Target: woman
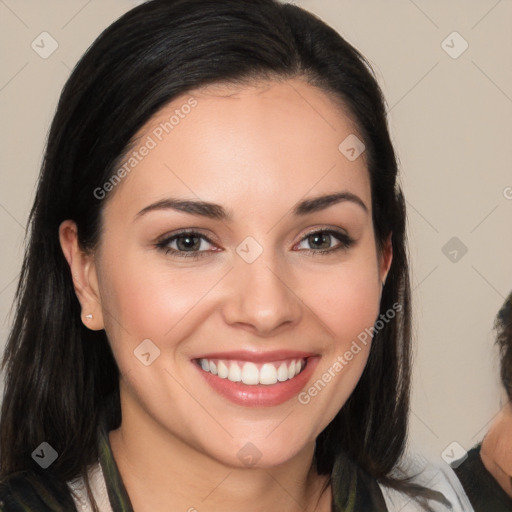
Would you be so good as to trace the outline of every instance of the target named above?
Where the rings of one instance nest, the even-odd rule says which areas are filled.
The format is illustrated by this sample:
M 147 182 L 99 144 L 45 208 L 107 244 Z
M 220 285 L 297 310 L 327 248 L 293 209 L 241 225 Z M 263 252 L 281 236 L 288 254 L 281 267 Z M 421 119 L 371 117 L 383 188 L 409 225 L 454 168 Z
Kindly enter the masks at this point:
M 405 236 L 405 205 L 397 180 L 397 165 L 387 129 L 383 97 L 365 59 L 330 27 L 300 8 L 268 0 L 154 0 L 135 8 L 103 32 L 81 60 L 64 88 L 51 130 L 31 219 L 31 235 L 18 290 L 17 313 L 4 358 L 7 377 L 0 432 L 2 491 L 4 510 L 83 510 L 311 510 L 461 510 L 447 470 L 431 468 L 414 480 L 404 479 L 398 466 L 405 447 L 410 375 L 410 295 Z

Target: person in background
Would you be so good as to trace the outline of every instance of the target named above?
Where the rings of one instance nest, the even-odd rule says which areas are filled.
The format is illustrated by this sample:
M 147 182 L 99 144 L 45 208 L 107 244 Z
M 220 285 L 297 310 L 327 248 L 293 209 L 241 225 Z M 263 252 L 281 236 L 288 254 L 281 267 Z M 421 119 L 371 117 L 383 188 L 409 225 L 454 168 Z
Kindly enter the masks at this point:
M 455 469 L 456 473 L 464 488 L 476 512 L 505 512 L 512 511 L 512 344 L 512 292 L 511 292 L 496 317 L 495 326 L 497 333 L 497 342 L 500 351 L 501 379 L 506 392 L 507 402 L 492 423 L 490 428 L 482 442 L 471 449 L 466 460 Z

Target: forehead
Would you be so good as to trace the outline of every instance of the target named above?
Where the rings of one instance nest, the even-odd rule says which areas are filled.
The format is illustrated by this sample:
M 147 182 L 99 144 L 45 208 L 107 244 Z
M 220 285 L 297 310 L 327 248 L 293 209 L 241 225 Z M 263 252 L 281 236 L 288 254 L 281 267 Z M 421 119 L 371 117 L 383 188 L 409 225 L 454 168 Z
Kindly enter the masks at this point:
M 370 200 L 369 182 L 364 152 L 355 160 L 348 159 L 339 147 L 349 137 L 360 137 L 355 124 L 341 103 L 325 92 L 298 79 L 291 79 L 282 82 L 262 81 L 248 85 L 214 84 L 177 97 L 154 115 L 137 133 L 135 146 L 124 157 L 118 167 L 125 170 L 123 178 L 116 187 L 113 203 L 143 208 L 148 202 L 160 199 L 167 193 L 225 203 L 227 195 L 234 200 L 244 197 L 249 201 L 295 201 L 310 191 L 323 193 L 342 188 L 358 194 L 369 204 Z

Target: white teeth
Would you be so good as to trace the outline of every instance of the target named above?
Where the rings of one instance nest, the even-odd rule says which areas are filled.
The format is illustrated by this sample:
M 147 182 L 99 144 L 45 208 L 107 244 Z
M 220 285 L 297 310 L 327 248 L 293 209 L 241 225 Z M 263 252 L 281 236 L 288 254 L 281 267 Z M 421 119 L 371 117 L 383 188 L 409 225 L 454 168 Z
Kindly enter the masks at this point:
M 296 365 L 295 361 L 292 361 L 288 369 L 288 378 L 291 379 L 295 376 L 295 365 Z
M 279 367 L 278 371 L 277 372 L 277 379 L 281 382 L 288 380 L 288 369 L 285 363 L 283 361 Z
M 265 363 L 260 370 L 259 381 L 260 384 L 269 385 L 275 384 L 277 381 L 277 371 L 274 365 L 269 363 Z
M 248 362 L 244 364 L 242 371 L 242 379 L 241 379 L 244 384 L 251 385 L 255 385 L 259 383 L 259 372 L 257 367 L 254 363 Z
M 233 382 L 242 382 L 247 385 L 256 385 L 260 384 L 267 385 L 272 385 L 278 382 L 284 382 L 293 378 L 302 371 L 305 365 L 304 361 L 300 359 L 292 360 L 287 364 L 286 362 L 276 363 L 264 363 L 259 370 L 257 365 L 251 362 L 240 363 L 228 360 L 216 360 L 217 362 L 203 358 L 199 360 L 200 365 L 203 370 L 224 379 L 226 378 Z
M 228 368 L 224 362 L 222 361 L 218 361 L 217 369 L 218 371 L 218 377 L 223 378 L 227 378 L 229 373 Z
M 227 379 L 233 382 L 238 382 L 242 380 L 242 372 L 240 368 L 237 363 L 233 362 L 231 362 Z

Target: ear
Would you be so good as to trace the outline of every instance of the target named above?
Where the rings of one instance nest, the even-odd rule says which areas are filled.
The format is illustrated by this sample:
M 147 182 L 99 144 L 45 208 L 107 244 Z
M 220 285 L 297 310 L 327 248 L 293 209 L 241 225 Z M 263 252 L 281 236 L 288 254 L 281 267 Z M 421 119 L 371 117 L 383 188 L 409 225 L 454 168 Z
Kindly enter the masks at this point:
M 75 292 L 80 303 L 82 311 L 81 316 L 83 324 L 88 328 L 92 330 L 102 330 L 104 326 L 101 304 L 101 297 L 99 291 L 94 255 L 84 251 L 79 247 L 78 238 L 78 230 L 75 222 L 71 220 L 64 220 L 59 227 L 59 237 L 62 250 L 70 268 Z
M 383 249 L 380 256 L 379 267 L 379 278 L 383 286 L 385 282 L 390 269 L 391 263 L 393 258 L 392 241 L 392 233 L 390 233 L 386 241 Z

